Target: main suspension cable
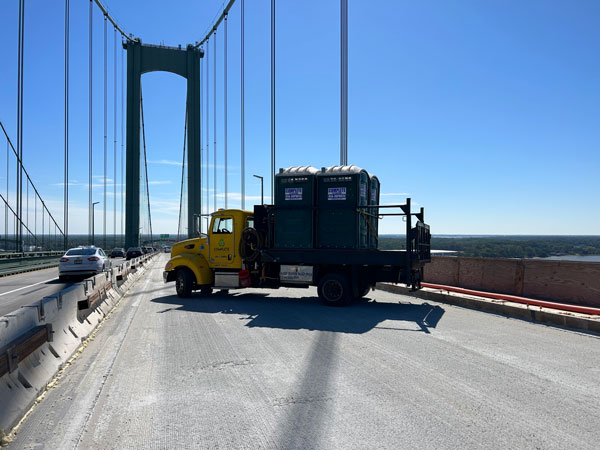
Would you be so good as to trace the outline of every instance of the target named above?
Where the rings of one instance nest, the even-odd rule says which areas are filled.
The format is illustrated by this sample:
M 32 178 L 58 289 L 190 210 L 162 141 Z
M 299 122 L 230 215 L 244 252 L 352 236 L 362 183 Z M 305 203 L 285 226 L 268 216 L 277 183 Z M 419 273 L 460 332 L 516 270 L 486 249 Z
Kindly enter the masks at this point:
M 226 20 L 229 11 L 235 2 L 235 0 L 229 0 L 223 11 L 219 17 L 214 24 L 206 34 L 203 39 L 198 42 L 194 45 L 195 49 L 201 47 L 204 43 L 208 41 L 214 30 L 216 30 L 222 21 Z
M 124 31 L 117 23 L 114 18 L 110 15 L 108 11 L 99 0 L 93 0 L 100 9 L 105 17 L 109 20 L 114 27 L 116 29 L 117 29 L 124 38 L 134 43 L 135 39 L 133 38 Z

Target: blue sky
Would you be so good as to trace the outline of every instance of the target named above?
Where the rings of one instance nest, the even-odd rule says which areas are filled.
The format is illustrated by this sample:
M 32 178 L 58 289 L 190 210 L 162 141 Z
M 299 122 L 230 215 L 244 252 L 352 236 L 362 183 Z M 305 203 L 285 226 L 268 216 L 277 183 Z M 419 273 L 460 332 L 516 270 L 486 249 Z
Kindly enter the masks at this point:
M 419 2 L 374 0 L 369 2 L 349 0 L 349 161 L 380 177 L 384 203 L 396 203 L 409 195 L 418 206 L 424 206 L 434 234 L 600 234 L 600 57 L 600 2 L 580 0 L 576 2 L 541 0 L 530 1 L 444 0 Z M 339 163 L 339 0 L 290 2 L 279 0 L 277 6 L 277 167 L 308 164 L 320 167 Z M 26 1 L 24 132 L 24 163 L 51 210 L 62 223 L 63 133 L 63 1 Z M 142 77 L 154 232 L 176 232 L 185 114 L 185 80 L 170 73 L 150 73 Z M 270 0 L 246 0 L 246 142 L 246 189 L 248 206 L 260 198 L 260 183 L 251 174 L 264 175 L 268 195 L 270 163 Z M 88 72 L 88 1 L 72 0 L 70 134 L 71 232 L 87 232 Z M 222 6 L 222 1 L 103 1 L 122 27 L 147 43 L 174 45 L 196 42 L 204 35 Z M 230 207 L 239 205 L 240 179 L 240 10 L 235 4 L 229 18 L 228 134 Z M 17 43 L 18 0 L 4 0 L 0 5 L 0 62 L 0 118 L 14 140 L 16 133 Z M 94 8 L 94 200 L 103 201 L 103 19 L 98 9 Z M 223 44 L 221 31 L 217 34 L 217 131 L 218 207 L 223 203 Z M 108 135 L 109 163 L 108 232 L 112 232 L 113 127 L 113 31 L 108 29 Z M 211 161 L 213 134 L 212 93 L 213 42 L 207 52 L 210 59 L 210 121 Z M 401 221 L 386 218 L 381 225 L 384 233 L 402 232 Z M 120 179 L 120 90 L 118 94 L 118 183 Z M 96 215 L 96 230 L 102 230 L 101 203 Z M 5 181 L 5 162 L 0 165 L 0 187 Z M 121 47 L 118 41 L 118 77 L 120 81 Z M 0 156 L 6 151 L 1 138 Z

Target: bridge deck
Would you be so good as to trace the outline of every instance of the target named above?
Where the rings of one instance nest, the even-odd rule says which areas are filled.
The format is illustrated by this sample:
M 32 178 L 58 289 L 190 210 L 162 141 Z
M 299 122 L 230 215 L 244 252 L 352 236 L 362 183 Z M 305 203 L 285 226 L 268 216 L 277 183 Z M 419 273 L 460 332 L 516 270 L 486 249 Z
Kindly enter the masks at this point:
M 146 279 L 140 280 L 98 332 L 95 338 L 28 418 L 10 448 L 303 448 L 535 448 L 598 448 L 600 349 L 598 337 L 440 304 L 416 302 L 412 299 L 378 291 L 368 296 L 376 301 L 343 308 L 329 308 L 318 304 L 315 290 L 254 291 L 233 296 L 217 295 L 182 300 L 175 296 L 173 284 L 162 285 L 161 273 L 165 257 L 161 256 L 154 261 Z

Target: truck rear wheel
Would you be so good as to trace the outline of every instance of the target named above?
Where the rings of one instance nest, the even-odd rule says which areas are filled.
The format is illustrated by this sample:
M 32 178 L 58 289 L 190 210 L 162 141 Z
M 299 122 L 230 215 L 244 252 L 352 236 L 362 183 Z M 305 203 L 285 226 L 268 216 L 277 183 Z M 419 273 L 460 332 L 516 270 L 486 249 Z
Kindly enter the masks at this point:
M 181 298 L 186 298 L 191 296 L 192 290 L 192 275 L 189 269 L 183 268 L 178 270 L 176 277 L 176 289 L 177 295 Z
M 319 282 L 318 287 L 318 294 L 320 299 L 323 304 L 333 306 L 340 306 L 349 302 L 352 299 L 350 283 L 345 275 L 334 273 L 325 275 Z

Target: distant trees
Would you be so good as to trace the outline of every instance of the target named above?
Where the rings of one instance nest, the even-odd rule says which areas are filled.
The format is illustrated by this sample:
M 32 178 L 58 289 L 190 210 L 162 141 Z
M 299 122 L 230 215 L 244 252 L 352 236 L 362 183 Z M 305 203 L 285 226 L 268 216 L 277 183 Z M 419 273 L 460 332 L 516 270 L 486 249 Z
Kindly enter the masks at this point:
M 499 258 L 528 258 L 567 255 L 600 255 L 600 236 L 499 236 L 495 237 L 432 237 L 432 250 L 451 250 L 459 252 L 463 256 Z M 379 237 L 379 249 L 405 249 L 405 238 L 401 236 L 384 236 Z

